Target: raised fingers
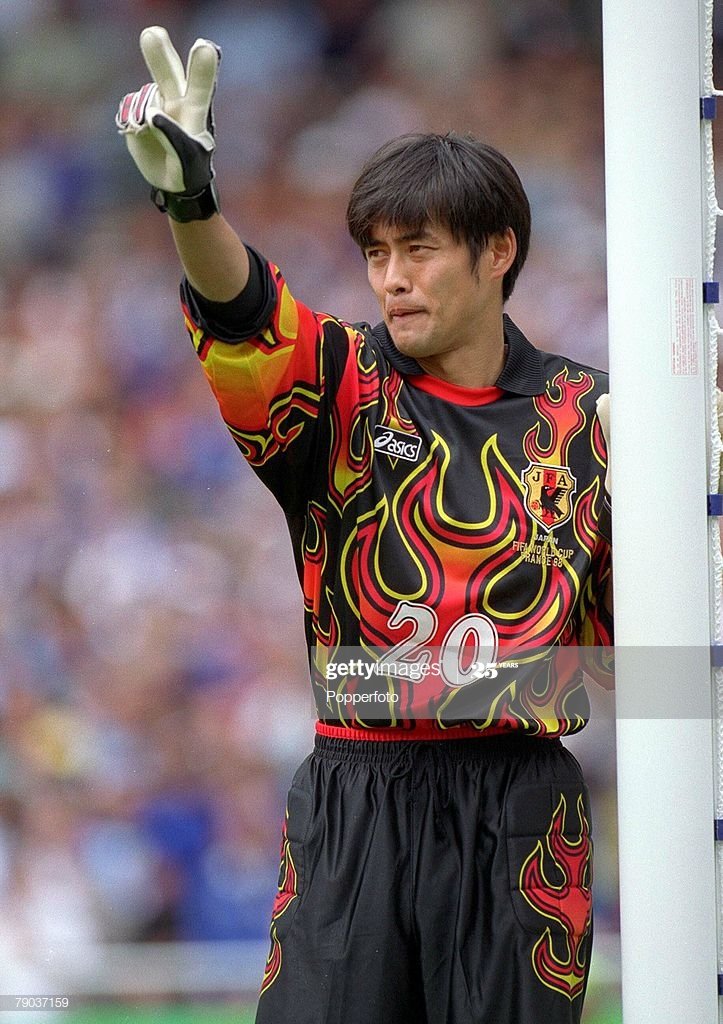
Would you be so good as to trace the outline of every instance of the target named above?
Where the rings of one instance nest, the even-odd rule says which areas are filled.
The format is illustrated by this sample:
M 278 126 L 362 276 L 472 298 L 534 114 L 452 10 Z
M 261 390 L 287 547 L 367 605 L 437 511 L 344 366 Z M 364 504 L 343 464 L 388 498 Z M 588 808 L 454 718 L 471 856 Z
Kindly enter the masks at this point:
M 208 108 L 213 94 L 221 55 L 220 50 L 213 42 L 203 39 L 197 39 L 190 51 L 188 59 L 186 95 L 195 106 Z
M 186 78 L 181 60 L 171 41 L 165 28 L 153 26 L 143 30 L 140 37 L 140 46 L 148 68 L 159 88 L 160 93 L 165 100 L 175 100 L 184 95 L 186 90 Z

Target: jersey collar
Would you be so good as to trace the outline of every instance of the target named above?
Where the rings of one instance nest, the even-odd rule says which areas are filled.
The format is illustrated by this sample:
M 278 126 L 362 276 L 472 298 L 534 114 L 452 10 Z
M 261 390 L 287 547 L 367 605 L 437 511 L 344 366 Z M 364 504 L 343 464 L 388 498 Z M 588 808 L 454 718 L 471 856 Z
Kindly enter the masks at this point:
M 526 396 L 536 396 L 544 393 L 546 386 L 546 378 L 541 351 L 531 344 L 522 332 L 507 314 L 503 314 L 504 334 L 508 349 L 506 360 L 501 373 L 496 382 L 496 386 L 508 392 Z
M 510 393 L 527 396 L 541 395 L 545 390 L 545 376 L 542 356 L 539 350 L 533 346 L 508 315 L 503 314 L 503 323 L 507 354 L 502 371 L 496 383 L 496 387 Z M 391 365 L 401 373 L 410 376 L 423 375 L 425 372 L 416 360 L 399 352 L 394 344 L 384 322 L 376 325 L 372 331 Z

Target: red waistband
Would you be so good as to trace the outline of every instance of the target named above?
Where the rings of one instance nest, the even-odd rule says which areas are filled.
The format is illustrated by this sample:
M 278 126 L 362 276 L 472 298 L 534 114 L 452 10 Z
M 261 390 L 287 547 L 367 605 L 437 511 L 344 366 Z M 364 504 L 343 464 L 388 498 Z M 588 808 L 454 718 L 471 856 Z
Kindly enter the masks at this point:
M 503 735 L 512 735 L 515 731 L 503 725 L 485 728 L 481 730 L 469 725 L 452 725 L 447 728 L 442 728 L 432 723 L 420 725 L 413 730 L 395 728 L 381 729 L 369 729 L 357 727 L 340 727 L 317 721 L 315 728 L 317 734 L 337 739 L 371 741 L 439 741 L 472 738 L 478 738 L 482 740 L 487 737 Z

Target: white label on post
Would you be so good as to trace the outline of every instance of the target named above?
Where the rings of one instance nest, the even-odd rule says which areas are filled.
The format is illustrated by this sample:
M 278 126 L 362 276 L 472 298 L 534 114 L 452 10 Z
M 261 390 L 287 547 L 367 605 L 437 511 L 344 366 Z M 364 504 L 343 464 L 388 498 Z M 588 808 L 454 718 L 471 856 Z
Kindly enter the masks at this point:
M 671 365 L 671 371 L 674 376 L 697 376 L 699 372 L 698 339 L 696 329 L 696 282 L 694 278 L 670 278 Z

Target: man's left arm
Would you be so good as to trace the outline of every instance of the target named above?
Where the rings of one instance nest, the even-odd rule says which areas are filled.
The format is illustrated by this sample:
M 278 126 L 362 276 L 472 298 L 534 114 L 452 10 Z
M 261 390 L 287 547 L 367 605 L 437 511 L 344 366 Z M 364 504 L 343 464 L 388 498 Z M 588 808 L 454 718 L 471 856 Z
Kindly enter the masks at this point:
M 578 641 L 586 650 L 584 669 L 586 673 L 607 690 L 614 687 L 613 652 L 614 625 L 613 620 L 613 586 L 611 532 L 610 451 L 609 445 L 610 427 L 610 407 L 608 394 L 603 394 L 597 399 L 596 408 L 605 446 L 607 458 L 602 511 L 598 526 L 599 537 L 593 553 L 590 572 L 583 589 L 580 627 Z
M 610 545 L 612 541 L 611 532 L 611 470 L 610 447 L 610 397 L 607 392 L 598 397 L 596 404 L 596 409 L 606 447 L 607 459 L 606 472 L 604 482 L 605 491 L 603 505 L 603 514 L 601 522 L 601 532 Z M 604 607 L 609 614 L 613 615 L 613 586 L 611 569 L 607 582 L 603 600 Z

